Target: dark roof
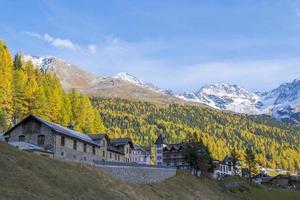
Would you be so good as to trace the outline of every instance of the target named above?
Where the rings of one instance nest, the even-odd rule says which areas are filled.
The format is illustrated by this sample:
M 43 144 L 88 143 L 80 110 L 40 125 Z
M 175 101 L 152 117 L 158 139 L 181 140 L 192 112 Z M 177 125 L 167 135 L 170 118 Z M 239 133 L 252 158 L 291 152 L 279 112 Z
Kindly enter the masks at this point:
M 108 145 L 107 150 L 110 151 L 120 154 L 124 155 L 124 152 L 123 152 L 115 147 L 113 146 L 109 146 Z
M 134 145 L 134 150 L 139 150 L 143 152 L 145 154 L 150 154 L 151 148 L 145 148 L 138 145 Z
M 14 141 L 16 142 L 11 142 L 7 143 L 21 150 L 30 151 L 36 151 L 49 153 L 53 153 L 53 152 L 46 150 L 42 147 L 38 146 L 34 144 L 29 143 L 20 141 Z
M 190 142 L 192 143 L 186 142 L 183 142 L 179 143 L 169 144 L 164 147 L 164 150 L 168 150 L 168 151 L 172 150 L 176 150 L 177 151 L 182 150 L 188 147 L 188 146 L 193 147 L 193 146 L 201 144 L 200 142 Z
M 184 148 L 187 144 L 188 143 L 177 143 L 173 144 L 169 144 L 164 147 L 164 149 L 169 151 L 170 150 L 179 150 Z
M 164 139 L 161 134 L 160 134 L 155 142 L 155 144 L 164 144 Z
M 276 176 L 264 177 L 262 178 L 262 182 L 267 183 L 265 182 L 269 182 L 275 179 L 288 179 L 292 176 L 288 175 L 286 175 L 280 174 Z
M 29 115 L 8 131 L 4 134 L 6 135 L 10 134 L 10 133 L 13 129 L 17 127 L 24 122 L 30 119 L 33 119 L 47 126 L 51 129 L 62 135 L 77 139 L 90 144 L 97 146 L 99 146 L 99 143 L 95 142 L 87 135 L 76 131 L 51 122 L 47 121 L 43 119 L 33 115 Z
M 226 155 L 222 161 L 221 162 L 222 164 L 226 164 L 226 162 L 231 163 L 233 162 L 233 158 L 230 156 Z M 238 159 L 237 163 L 238 165 L 240 161 Z
M 272 177 L 264 173 L 260 173 L 252 177 L 253 179 L 260 178 L 267 178 Z
M 113 146 L 122 146 L 128 144 L 129 144 L 131 148 L 133 148 L 133 144 L 131 139 L 129 138 L 119 138 L 115 139 L 110 139 L 110 144 Z
M 101 139 L 106 138 L 106 140 L 109 140 L 109 138 L 107 134 L 88 134 L 88 135 L 91 139 L 95 141 L 96 140 L 103 140 Z

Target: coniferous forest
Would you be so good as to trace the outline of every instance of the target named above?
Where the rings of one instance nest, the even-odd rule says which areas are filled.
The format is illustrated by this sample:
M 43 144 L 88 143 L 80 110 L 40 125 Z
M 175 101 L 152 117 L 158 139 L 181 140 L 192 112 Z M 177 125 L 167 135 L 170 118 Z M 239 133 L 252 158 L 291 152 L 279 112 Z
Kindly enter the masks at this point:
M 18 122 L 29 114 L 34 114 L 48 120 L 66 126 L 71 122 L 76 130 L 86 133 L 100 132 L 104 131 L 104 127 L 98 112 L 93 108 L 89 97 L 79 94 L 74 90 L 68 94 L 64 91 L 58 79 L 52 74 L 44 72 L 39 69 L 35 68 L 31 62 L 23 62 L 20 54 L 18 54 L 12 59 L 10 52 L 6 44 L 2 41 L 0 41 L 0 132 L 3 132 Z
M 146 146 L 155 141 L 159 133 L 163 134 L 166 138 L 166 142 L 171 143 L 185 141 L 196 138 L 204 143 L 209 149 L 214 159 L 223 159 L 226 155 L 230 155 L 231 149 L 236 149 L 239 154 L 244 156 L 244 152 L 247 147 L 254 148 L 258 163 L 271 168 L 281 168 L 291 170 L 300 169 L 300 131 L 298 127 L 287 123 L 279 122 L 263 116 L 251 116 L 226 112 L 222 112 L 213 109 L 197 106 L 177 105 L 170 105 L 165 107 L 161 107 L 145 102 L 135 102 L 118 99 L 109 99 L 97 97 L 93 99 L 94 104 L 101 114 L 103 122 L 109 134 L 114 137 L 124 137 L 129 136 L 136 142 Z
M 106 132 L 111 137 L 131 137 L 135 143 L 142 145 L 151 145 L 156 139 L 158 134 L 164 134 L 167 143 L 186 141 L 196 138 L 204 143 L 209 149 L 215 159 L 223 159 L 233 148 L 242 156 L 245 149 L 250 146 L 254 149 L 258 162 L 266 167 L 293 170 L 300 169 L 300 128 L 293 125 L 276 121 L 264 116 L 252 116 L 219 111 L 201 106 L 175 105 L 159 106 L 145 102 L 135 102 L 126 100 L 97 97 L 90 98 L 79 93 L 74 90 L 68 93 L 64 91 L 58 79 L 52 74 L 36 69 L 31 62 L 23 62 L 21 56 L 17 54 L 13 59 L 6 44 L 1 41 L 0 46 L 0 132 L 3 132 L 29 114 L 34 114 L 48 120 L 65 126 L 72 122 L 75 129 L 84 133 L 91 133 Z

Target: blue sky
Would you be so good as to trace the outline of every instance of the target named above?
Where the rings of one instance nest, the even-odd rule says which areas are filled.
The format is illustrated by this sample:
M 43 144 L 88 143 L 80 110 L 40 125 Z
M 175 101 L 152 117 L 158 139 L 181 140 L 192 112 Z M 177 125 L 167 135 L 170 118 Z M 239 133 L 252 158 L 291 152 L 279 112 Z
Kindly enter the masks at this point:
M 260 91 L 272 89 L 283 82 L 290 81 L 300 76 L 300 2 L 285 0 L 246 0 L 234 1 L 229 0 L 211 1 L 139 0 L 87 0 L 68 1 L 64 0 L 0 0 L 1 9 L 0 16 L 0 37 L 7 42 L 13 54 L 22 49 L 26 54 L 37 55 L 54 55 L 81 66 L 99 75 L 113 75 L 121 71 L 125 71 L 165 89 L 172 89 L 178 92 L 198 90 L 202 85 L 222 82 L 238 84 L 251 90 Z

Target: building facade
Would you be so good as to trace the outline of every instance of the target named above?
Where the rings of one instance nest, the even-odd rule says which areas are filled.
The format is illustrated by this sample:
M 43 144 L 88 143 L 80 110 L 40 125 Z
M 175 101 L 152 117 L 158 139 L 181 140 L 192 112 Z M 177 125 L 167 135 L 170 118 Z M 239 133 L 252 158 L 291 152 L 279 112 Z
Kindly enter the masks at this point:
M 77 132 L 73 130 L 48 121 L 42 119 L 32 115 L 30 115 L 23 120 L 7 132 L 5 135 L 8 136 L 8 142 L 20 142 L 32 144 L 52 153 L 54 158 L 69 160 L 74 160 L 79 161 L 90 162 L 101 159 L 100 148 L 100 144 L 93 141 L 91 138 L 84 134 Z
M 242 169 L 240 163 L 240 161 L 237 161 L 235 164 L 231 156 L 225 156 L 223 160 L 221 161 L 219 161 L 215 160 L 214 163 L 215 167 L 214 171 L 214 175 L 212 175 L 216 178 L 221 178 L 225 176 L 242 176 Z
M 159 135 L 155 143 L 155 144 L 156 164 L 162 166 L 167 166 L 181 168 L 188 168 L 189 166 L 190 165 L 185 162 L 183 155 L 183 151 L 188 145 L 192 145 L 189 143 L 183 143 L 169 144 L 165 144 L 164 139 L 161 134 Z
M 116 139 L 111 139 L 109 143 L 111 147 L 119 151 L 124 153 L 124 162 L 128 163 L 131 162 L 131 152 L 133 148 L 133 144 L 130 138 L 118 138 Z
M 33 115 L 29 115 L 15 126 L 5 133 L 8 143 L 9 143 L 21 149 L 26 150 L 33 151 L 32 147 L 35 146 L 34 152 L 46 152 L 54 158 L 66 160 L 70 160 L 84 162 L 106 161 L 115 162 L 131 162 L 131 149 L 133 149 L 133 144 L 131 140 L 127 138 L 111 139 L 105 134 L 93 134 L 89 135 L 83 134 L 72 129 L 71 127 L 67 128 L 40 118 Z
M 151 163 L 151 147 L 149 147 L 147 148 L 136 145 L 135 144 L 133 150 L 132 148 L 131 157 L 131 162 L 133 162 L 139 164 L 143 164 L 150 165 Z
M 155 151 L 156 165 L 161 166 L 163 166 L 164 162 L 163 164 L 163 152 L 164 146 L 167 146 L 164 143 L 164 139 L 161 134 L 160 134 L 157 139 L 155 143 Z

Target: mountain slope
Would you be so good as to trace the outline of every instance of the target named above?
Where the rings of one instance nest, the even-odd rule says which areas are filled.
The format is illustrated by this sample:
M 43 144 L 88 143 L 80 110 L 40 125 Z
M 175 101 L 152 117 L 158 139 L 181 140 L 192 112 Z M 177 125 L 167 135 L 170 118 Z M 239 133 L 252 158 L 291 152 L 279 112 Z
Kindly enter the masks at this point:
M 109 99 L 101 97 L 96 97 L 92 99 L 94 106 L 99 112 L 108 134 L 112 137 L 130 137 L 134 142 L 143 146 L 147 146 L 151 143 L 155 142 L 157 135 L 161 133 L 165 136 L 167 143 L 174 143 L 191 140 L 196 138 L 203 141 L 208 147 L 213 157 L 216 159 L 222 160 L 225 156 L 230 154 L 231 149 L 235 148 L 242 156 L 246 148 L 250 145 L 256 150 L 258 162 L 262 165 L 271 168 L 281 168 L 288 169 L 292 171 L 296 168 L 300 170 L 300 129 L 294 125 L 273 120 L 269 117 L 252 115 L 238 114 L 230 112 L 223 112 L 219 110 L 206 107 L 174 104 L 169 106 L 159 107 L 154 104 L 146 102 L 135 102 L 127 100 L 115 99 Z
M 269 92 L 259 93 L 254 93 L 236 85 L 224 84 L 220 84 L 208 85 L 201 88 L 198 92 L 194 93 L 185 93 L 176 96 L 186 101 L 197 102 L 202 103 L 217 109 L 231 111 L 239 113 L 252 114 L 259 115 L 263 114 L 272 116 L 273 118 L 294 123 L 300 123 L 300 79 L 296 79 L 289 83 L 285 83 L 281 85 L 277 88 Z
M 211 107 L 223 110 L 227 110 L 240 113 L 256 114 L 260 112 L 256 106 L 255 106 L 259 98 L 255 93 L 250 92 L 243 88 L 236 85 L 224 84 L 216 84 L 212 85 L 207 85 L 203 87 L 197 92 L 193 94 L 188 94 L 186 93 L 182 95 L 178 95 L 178 97 L 184 99 L 188 101 L 193 101 L 209 105 Z
M 261 110 L 266 114 L 270 114 L 275 118 L 284 121 L 299 123 L 300 123 L 300 79 L 295 79 L 294 81 L 280 85 L 279 87 L 273 90 L 272 90 L 261 97 Z
M 43 70 L 53 72 L 60 79 L 63 86 L 68 92 L 73 88 L 84 94 L 94 96 L 115 97 L 128 99 L 142 101 L 149 101 L 155 103 L 162 104 L 179 103 L 184 101 L 179 99 L 174 96 L 166 94 L 158 88 L 150 84 L 140 81 L 136 78 L 126 73 L 120 73 L 113 77 L 97 76 L 94 74 L 90 73 L 79 67 L 71 64 L 61 59 L 52 56 L 40 57 L 26 56 L 23 58 L 27 61 L 31 60 L 34 65 L 39 67 Z
M 131 75 L 125 72 L 122 72 L 112 77 L 97 76 L 84 70 L 78 66 L 69 63 L 53 56 L 39 57 L 25 56 L 25 60 L 30 60 L 44 71 L 50 71 L 56 74 L 59 79 L 66 90 L 76 89 L 82 93 L 92 96 L 116 97 L 138 101 L 146 101 L 159 104 L 170 104 L 174 103 L 187 104 L 191 104 L 195 103 L 212 107 L 217 109 L 241 113 L 259 115 L 263 114 L 272 116 L 273 118 L 294 123 L 300 123 L 300 80 L 297 79 L 292 82 L 282 84 L 277 88 L 269 92 L 261 93 L 257 93 L 251 92 L 244 88 L 237 85 L 227 84 L 219 84 L 207 85 L 203 87 L 198 91 L 194 93 L 189 93 L 177 94 L 170 90 L 163 90 L 150 83 L 146 83 Z

